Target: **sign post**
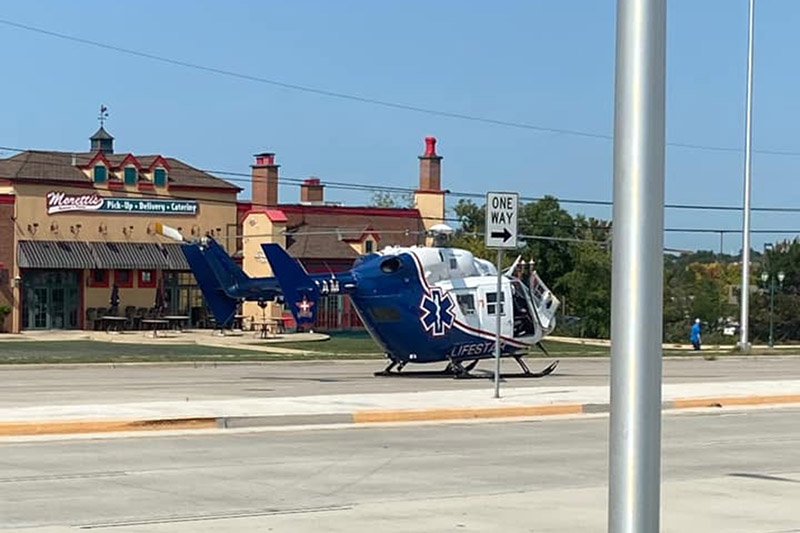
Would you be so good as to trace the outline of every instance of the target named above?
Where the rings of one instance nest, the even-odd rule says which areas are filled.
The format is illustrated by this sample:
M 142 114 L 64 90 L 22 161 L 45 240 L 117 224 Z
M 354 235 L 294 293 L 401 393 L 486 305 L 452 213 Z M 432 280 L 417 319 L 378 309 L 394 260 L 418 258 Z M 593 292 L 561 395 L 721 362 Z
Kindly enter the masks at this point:
M 495 348 L 494 398 L 499 398 L 500 359 L 501 353 L 501 318 L 505 310 L 505 305 L 502 288 L 502 253 L 504 249 L 515 249 L 517 245 L 518 221 L 518 209 L 519 199 L 517 193 L 489 192 L 487 196 L 486 207 L 486 216 L 485 243 L 487 247 L 497 249 L 497 290 L 495 300 L 496 327 Z

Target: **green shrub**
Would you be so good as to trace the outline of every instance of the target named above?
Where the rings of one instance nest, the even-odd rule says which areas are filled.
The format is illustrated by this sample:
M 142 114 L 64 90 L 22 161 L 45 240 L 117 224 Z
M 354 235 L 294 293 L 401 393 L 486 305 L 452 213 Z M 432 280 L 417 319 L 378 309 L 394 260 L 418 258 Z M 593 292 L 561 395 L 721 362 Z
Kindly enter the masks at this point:
M 6 317 L 10 314 L 12 310 L 10 306 L 3 304 L 4 305 L 0 305 L 0 332 L 5 331 L 4 326 L 4 321 Z

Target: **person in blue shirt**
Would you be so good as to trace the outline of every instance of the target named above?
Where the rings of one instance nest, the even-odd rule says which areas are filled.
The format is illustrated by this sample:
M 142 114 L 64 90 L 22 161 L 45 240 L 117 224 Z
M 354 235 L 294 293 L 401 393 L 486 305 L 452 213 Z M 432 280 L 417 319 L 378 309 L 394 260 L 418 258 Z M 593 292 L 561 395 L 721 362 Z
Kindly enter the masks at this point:
M 693 346 L 695 351 L 701 350 L 701 332 L 700 319 L 696 318 L 694 323 L 691 329 L 690 340 Z

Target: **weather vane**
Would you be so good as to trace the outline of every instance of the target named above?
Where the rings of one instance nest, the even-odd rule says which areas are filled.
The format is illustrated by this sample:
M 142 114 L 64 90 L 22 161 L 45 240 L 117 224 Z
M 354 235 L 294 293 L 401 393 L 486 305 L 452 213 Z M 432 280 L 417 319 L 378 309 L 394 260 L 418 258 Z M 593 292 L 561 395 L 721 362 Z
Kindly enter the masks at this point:
M 100 109 L 100 111 L 98 119 L 100 123 L 101 129 L 104 125 L 104 121 L 108 118 L 109 115 L 108 112 L 108 108 L 104 105 L 101 104 Z

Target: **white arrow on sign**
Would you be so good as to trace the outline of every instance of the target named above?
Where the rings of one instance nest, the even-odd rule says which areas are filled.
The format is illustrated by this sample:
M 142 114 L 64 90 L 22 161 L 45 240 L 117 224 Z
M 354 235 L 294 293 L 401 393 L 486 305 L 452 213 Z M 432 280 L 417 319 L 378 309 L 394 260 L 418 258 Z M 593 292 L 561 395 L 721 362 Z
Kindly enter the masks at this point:
M 517 193 L 488 192 L 486 203 L 486 224 L 485 243 L 487 247 L 492 248 L 512 249 L 517 247 L 518 221 L 518 208 L 519 198 Z

